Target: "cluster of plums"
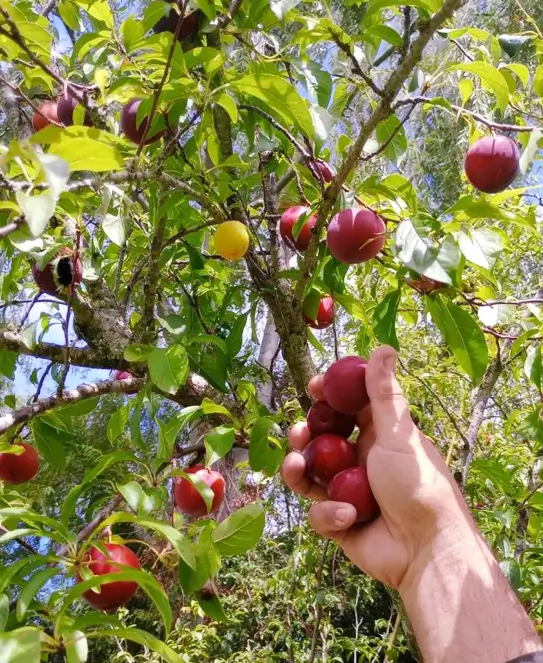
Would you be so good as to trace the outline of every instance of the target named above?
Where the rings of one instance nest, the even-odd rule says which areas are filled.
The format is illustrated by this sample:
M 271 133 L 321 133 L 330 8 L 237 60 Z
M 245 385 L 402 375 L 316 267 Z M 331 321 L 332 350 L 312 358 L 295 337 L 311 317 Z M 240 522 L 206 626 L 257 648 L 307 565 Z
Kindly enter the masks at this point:
M 53 123 L 60 124 L 66 127 L 74 124 L 74 112 L 79 102 L 72 92 L 68 87 L 57 101 L 52 100 L 44 102 L 38 107 L 40 112 L 34 112 L 32 122 L 34 130 L 38 131 Z M 121 111 L 120 126 L 125 136 L 134 143 L 139 145 L 147 131 L 148 117 L 143 117 L 138 123 L 137 116 L 138 109 L 143 99 L 133 98 L 123 106 Z M 158 140 L 165 134 L 164 130 L 146 136 L 144 144 L 148 145 Z M 93 126 L 88 111 L 85 115 L 84 124 L 88 126 Z
M 366 388 L 366 360 L 356 356 L 347 356 L 334 363 L 324 374 L 323 390 L 325 400 L 316 402 L 310 409 L 307 416 L 307 424 L 312 438 L 304 450 L 307 476 L 316 484 L 326 488 L 330 500 L 351 503 L 357 509 L 357 523 L 367 522 L 374 519 L 379 513 L 379 507 L 372 493 L 365 466 L 359 464 L 355 445 L 349 439 L 356 425 L 356 415 L 370 403 Z

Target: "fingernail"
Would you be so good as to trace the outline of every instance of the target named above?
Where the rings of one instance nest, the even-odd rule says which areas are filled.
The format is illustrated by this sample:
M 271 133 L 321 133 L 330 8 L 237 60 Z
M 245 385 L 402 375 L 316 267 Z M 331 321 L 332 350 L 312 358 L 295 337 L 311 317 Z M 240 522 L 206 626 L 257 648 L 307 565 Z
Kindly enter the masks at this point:
M 336 511 L 335 516 L 335 520 L 338 526 L 342 526 L 350 520 L 351 510 L 347 507 L 339 507 Z
M 389 372 L 395 373 L 396 369 L 396 365 L 397 357 L 396 353 L 392 353 L 388 355 L 383 359 L 383 364 L 388 373 Z

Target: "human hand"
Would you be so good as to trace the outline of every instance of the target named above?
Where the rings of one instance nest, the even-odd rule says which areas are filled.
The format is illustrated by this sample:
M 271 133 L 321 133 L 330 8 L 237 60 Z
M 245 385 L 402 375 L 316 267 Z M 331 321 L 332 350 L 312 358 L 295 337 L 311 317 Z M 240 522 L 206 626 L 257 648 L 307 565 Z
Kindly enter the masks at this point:
M 380 517 L 368 524 L 355 526 L 356 510 L 351 504 L 327 501 L 326 490 L 312 482 L 307 476 L 304 456 L 300 453 L 312 438 L 305 422 L 296 424 L 290 431 L 289 440 L 296 451 L 286 457 L 281 470 L 284 481 L 294 491 L 317 501 L 309 511 L 309 523 L 322 536 L 336 540 L 353 563 L 373 577 L 399 590 L 408 576 L 422 566 L 440 541 L 456 541 L 464 535 L 474 537 L 474 526 L 463 498 L 443 459 L 435 447 L 416 427 L 411 418 L 408 405 L 395 376 L 396 353 L 391 347 L 383 346 L 373 352 L 366 369 L 366 385 L 371 404 L 356 416 L 360 432 L 356 445 L 359 461 L 367 466 L 369 482 L 381 511 Z M 309 383 L 309 392 L 316 400 L 323 400 L 323 378 L 319 375 Z

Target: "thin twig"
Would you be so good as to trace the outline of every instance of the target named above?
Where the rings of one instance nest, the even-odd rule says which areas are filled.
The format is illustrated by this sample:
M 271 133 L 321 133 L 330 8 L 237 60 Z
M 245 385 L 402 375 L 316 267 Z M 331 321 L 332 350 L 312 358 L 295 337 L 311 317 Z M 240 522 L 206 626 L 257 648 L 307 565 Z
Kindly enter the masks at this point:
M 322 584 L 324 564 L 325 564 L 330 541 L 329 539 L 324 542 L 323 550 L 319 566 L 316 573 L 317 580 L 316 597 L 316 613 L 310 652 L 307 663 L 314 663 L 316 654 L 317 641 L 320 630 L 320 624 L 322 617 L 322 602 L 319 597 L 320 589 Z

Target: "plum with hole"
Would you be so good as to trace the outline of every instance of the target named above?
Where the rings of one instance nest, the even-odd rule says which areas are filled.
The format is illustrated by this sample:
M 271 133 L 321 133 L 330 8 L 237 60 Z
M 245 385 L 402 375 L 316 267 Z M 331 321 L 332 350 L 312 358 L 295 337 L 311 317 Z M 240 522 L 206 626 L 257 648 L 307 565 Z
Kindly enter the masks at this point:
M 329 183 L 335 175 L 334 171 L 328 163 L 323 160 L 319 159 L 314 159 L 313 164 L 319 172 L 321 176 L 325 183 Z
M 307 416 L 307 425 L 311 434 L 312 438 L 314 438 L 327 433 L 331 433 L 347 439 L 349 438 L 355 428 L 356 420 L 354 416 L 342 414 L 336 411 L 325 401 L 317 401 L 310 409 Z
M 176 505 L 181 512 L 192 517 L 201 517 L 217 511 L 223 502 L 225 490 L 225 482 L 221 473 L 211 470 L 200 465 L 196 465 L 184 470 L 185 474 L 192 474 L 200 480 L 206 483 L 211 489 L 213 493 L 213 498 L 211 507 L 209 512 L 204 499 L 195 486 L 189 479 L 182 477 L 176 477 L 174 485 L 174 494 Z
M 113 379 L 116 381 L 121 380 L 128 379 L 133 377 L 131 373 L 124 371 L 117 370 L 114 374 Z
M 309 215 L 310 208 L 306 206 L 294 206 L 289 208 L 281 215 L 280 228 L 280 233 L 285 243 L 299 251 L 305 251 L 309 245 L 317 219 L 317 215 Z M 294 227 L 298 220 L 303 214 L 306 218 L 301 228 L 299 233 L 295 239 L 293 233 Z
M 23 452 L 19 455 L 8 453 L 0 453 L 0 480 L 10 485 L 18 485 L 31 480 L 35 477 L 39 469 L 39 458 L 35 448 L 19 439 L 13 444 L 23 447 Z
M 250 241 L 249 234 L 244 224 L 238 221 L 227 221 L 220 224 L 213 236 L 215 248 L 218 254 L 228 261 L 234 261 L 243 257 L 248 250 Z
M 131 549 L 121 544 L 104 542 L 103 545 L 108 553 L 107 557 L 98 547 L 92 547 L 88 553 L 85 561 L 89 568 L 95 576 L 118 573 L 132 569 L 140 569 L 138 557 Z M 133 581 L 114 581 L 104 583 L 93 589 L 86 590 L 82 595 L 93 608 L 107 612 L 115 610 L 126 603 L 137 592 L 138 584 Z M 82 580 L 78 573 L 78 583 Z
M 374 519 L 380 512 L 378 504 L 372 492 L 367 473 L 366 467 L 362 466 L 357 466 L 345 470 L 334 476 L 328 487 L 328 498 L 333 501 L 349 503 L 355 507 L 357 511 L 357 523 L 361 523 L 368 522 Z
M 32 117 L 32 125 L 35 132 L 37 132 L 53 123 L 59 124 L 57 101 L 46 101 L 38 106 L 39 112 L 35 111 Z
M 355 446 L 344 438 L 338 435 L 327 433 L 312 439 L 303 451 L 306 464 L 306 473 L 316 484 L 326 487 L 335 475 L 344 470 L 357 464 L 357 459 Z
M 366 374 L 367 360 L 357 356 L 347 356 L 337 361 L 328 368 L 324 375 L 323 382 L 323 391 L 325 399 L 334 410 L 347 415 L 355 415 L 366 407 L 370 402 L 366 387 Z
M 36 261 L 33 265 L 32 272 L 35 283 L 42 292 L 56 296 L 64 294 L 70 289 L 74 290 L 81 283 L 83 274 L 83 266 L 79 255 L 75 260 L 73 251 L 64 246 L 59 251 L 55 257 L 50 260 L 45 267 L 41 268 Z
M 467 178 L 477 190 L 487 193 L 496 193 L 504 190 L 512 183 L 519 171 L 520 154 L 516 142 L 508 137 L 501 135 L 497 136 L 486 136 L 476 141 L 468 150 L 465 161 L 465 170 Z
M 148 125 L 148 117 L 144 117 L 138 122 L 137 112 L 142 100 L 135 98 L 124 105 L 121 114 L 120 126 L 122 131 L 127 138 L 137 145 L 140 144 Z M 146 138 L 143 144 L 148 145 L 159 140 L 165 133 L 165 129 L 154 134 L 147 134 Z
M 80 102 L 76 98 L 68 88 L 59 98 L 57 102 L 57 111 L 60 122 L 65 126 L 72 126 L 74 123 L 74 111 Z M 92 127 L 92 121 L 89 112 L 86 110 L 83 122 L 85 126 Z
M 384 222 L 375 212 L 365 209 L 346 209 L 334 216 L 328 227 L 327 236 L 327 244 L 331 254 L 339 261 L 348 264 L 362 263 L 375 257 L 382 249 L 386 240 L 386 227 Z
M 329 296 L 325 297 L 321 298 L 315 318 L 314 318 L 303 310 L 303 321 L 309 326 L 315 329 L 323 329 L 332 325 L 334 318 L 335 308 L 333 298 Z
M 157 34 L 165 32 L 178 33 L 177 41 L 182 42 L 196 34 L 198 30 L 201 11 L 197 10 L 193 11 L 183 16 L 178 32 L 177 27 L 181 14 L 177 10 L 172 7 L 168 14 L 159 19 L 153 28 L 153 32 Z M 183 12 L 182 3 L 177 2 L 179 9 Z

